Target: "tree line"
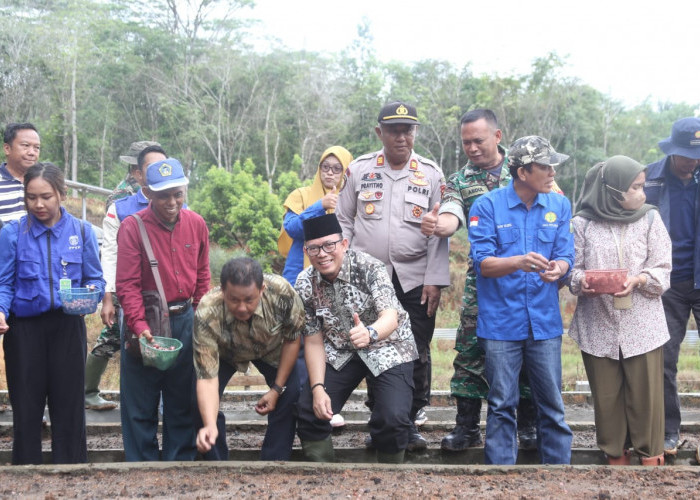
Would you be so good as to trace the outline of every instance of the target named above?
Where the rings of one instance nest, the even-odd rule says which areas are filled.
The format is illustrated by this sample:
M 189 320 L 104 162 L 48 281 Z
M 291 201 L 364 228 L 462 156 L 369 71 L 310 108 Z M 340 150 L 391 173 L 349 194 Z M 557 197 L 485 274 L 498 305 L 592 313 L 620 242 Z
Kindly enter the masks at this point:
M 557 181 L 571 200 L 577 200 L 585 171 L 596 162 L 614 154 L 624 154 L 646 164 L 663 156 L 656 143 L 668 135 L 673 120 L 696 113 L 698 103 L 647 102 L 631 108 L 572 77 L 562 76 L 567 61 L 554 52 L 533 60 L 530 73 L 518 76 L 474 75 L 469 65 L 460 68 L 438 58 L 411 63 L 379 61 L 375 53 L 369 21 L 359 25 L 356 40 L 341 53 L 330 54 L 274 49 L 264 53 L 254 51 L 246 42 L 247 27 L 241 15 L 254 5 L 251 0 L 162 0 L 154 3 L 131 0 L 5 0 L 0 7 L 0 80 L 0 124 L 28 120 L 38 126 L 42 140 L 42 158 L 63 166 L 70 179 L 111 189 L 124 175 L 126 167 L 117 160 L 134 140 L 157 140 L 190 170 L 192 207 L 208 214 L 214 240 L 225 246 L 241 247 L 260 257 L 273 250 L 282 215 L 281 203 L 289 191 L 314 176 L 320 154 L 328 145 L 341 144 L 357 156 L 381 147 L 373 131 L 379 109 L 387 101 L 399 99 L 415 103 L 421 120 L 415 151 L 439 163 L 448 176 L 466 162 L 459 135 L 459 119 L 466 110 L 485 106 L 497 112 L 506 145 L 520 136 L 535 134 L 549 138 L 556 149 L 572 157 L 559 171 Z

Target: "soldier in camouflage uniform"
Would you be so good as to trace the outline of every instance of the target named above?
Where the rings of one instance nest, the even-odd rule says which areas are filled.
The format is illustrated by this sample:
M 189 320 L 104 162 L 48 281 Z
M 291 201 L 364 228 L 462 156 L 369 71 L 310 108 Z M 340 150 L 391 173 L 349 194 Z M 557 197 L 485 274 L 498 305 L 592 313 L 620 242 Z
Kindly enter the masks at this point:
M 116 229 L 110 231 L 109 227 L 118 227 L 116 211 L 113 206 L 117 200 L 129 197 L 139 192 L 141 186 L 132 173 L 138 165 L 138 155 L 146 148 L 150 146 L 161 146 L 157 143 L 149 141 L 141 141 L 132 143 L 126 155 L 121 155 L 120 159 L 129 165 L 126 177 L 114 190 L 107 199 L 106 206 L 106 215 L 103 223 L 104 237 L 102 252 L 102 264 L 107 284 L 101 315 L 104 326 L 93 348 L 87 355 L 85 381 L 85 408 L 102 411 L 114 409 L 116 404 L 101 397 L 99 390 L 99 383 L 109 361 L 120 348 L 120 335 L 119 324 L 117 320 L 119 304 L 114 288 L 114 277 L 116 266 Z
M 465 166 L 449 178 L 440 205 L 436 204 L 432 211 L 423 218 L 422 227 L 423 234 L 449 237 L 461 226 L 467 228 L 466 219 L 475 200 L 491 190 L 507 186 L 511 179 L 509 171 L 507 150 L 500 145 L 502 135 L 494 113 L 487 109 L 477 109 L 466 113 L 461 120 L 461 132 L 463 148 L 469 160 Z M 488 385 L 484 375 L 484 354 L 477 341 L 476 330 L 477 313 L 476 276 L 472 263 L 469 258 L 459 325 L 455 345 L 454 375 L 451 380 L 451 394 L 456 398 L 458 410 L 455 429 L 442 440 L 441 447 L 446 450 L 457 451 L 482 444 L 480 421 L 481 402 L 488 394 Z M 518 431 L 521 448 L 532 449 L 537 447 L 536 424 L 536 412 L 531 400 L 529 388 L 525 380 L 521 385 L 521 398 L 518 410 Z

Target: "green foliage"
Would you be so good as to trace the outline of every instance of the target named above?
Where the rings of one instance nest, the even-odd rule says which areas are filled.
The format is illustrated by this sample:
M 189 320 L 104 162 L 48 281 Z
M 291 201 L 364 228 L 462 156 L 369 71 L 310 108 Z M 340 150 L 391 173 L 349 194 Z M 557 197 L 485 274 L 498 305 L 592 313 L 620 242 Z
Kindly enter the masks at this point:
M 277 195 L 280 201 L 284 202 L 289 194 L 302 185 L 302 184 L 296 171 L 291 170 L 280 175 L 277 179 Z
M 264 54 L 246 47 L 243 11 L 252 6 L 252 0 L 195 0 L 191 2 L 141 2 L 134 0 L 76 0 L 55 2 L 22 0 L 0 5 L 0 24 L 13 28 L 0 30 L 0 122 L 33 121 L 42 135 L 42 158 L 69 168 L 77 149 L 78 181 L 112 187 L 123 177 L 125 166 L 118 159 L 134 140 L 156 140 L 191 172 L 193 198 L 212 164 L 228 172 L 249 159 L 254 167 L 250 173 L 258 188 L 275 191 L 283 201 L 292 189 L 314 177 L 320 153 L 332 144 L 344 145 L 355 157 L 381 147 L 374 131 L 378 109 L 389 100 L 402 99 L 416 103 L 421 123 L 415 146 L 416 152 L 438 162 L 448 175 L 467 161 L 460 145 L 459 118 L 466 110 L 487 106 L 497 113 L 506 146 L 519 136 L 536 134 L 548 137 L 557 149 L 572 157 L 559 171 L 557 180 L 572 202 L 578 198 L 584 174 L 594 163 L 615 154 L 625 154 L 647 164 L 662 157 L 656 143 L 668 135 L 673 121 L 697 113 L 698 103 L 646 102 L 631 109 L 566 74 L 566 58 L 552 52 L 534 60 L 529 71 L 521 75 L 473 75 L 468 64 L 460 69 L 445 61 L 383 62 L 377 59 L 370 21 L 362 19 L 355 41 L 338 55 L 276 49 Z M 212 213 L 213 231 L 223 243 L 266 252 L 280 221 L 276 220 L 231 232 L 226 217 L 250 218 L 251 210 L 214 204 L 203 197 L 196 201 Z M 230 196 L 210 180 L 208 187 L 220 204 Z M 255 233 L 256 242 L 238 241 Z
M 211 277 L 212 286 L 218 286 L 220 283 L 220 278 L 221 270 L 226 262 L 231 259 L 246 256 L 246 253 L 242 249 L 230 250 L 226 249 L 216 244 L 211 244 L 210 247 L 209 257 Z
M 277 196 L 269 191 L 267 183 L 258 175 L 254 174 L 256 165 L 247 159 L 244 164 L 236 163 L 230 173 L 221 167 L 212 166 L 200 180 L 196 190 L 191 193 L 191 208 L 203 216 L 210 230 L 210 240 L 223 247 L 239 249 L 264 263 L 274 260 L 276 253 L 276 246 L 282 219 L 282 206 Z

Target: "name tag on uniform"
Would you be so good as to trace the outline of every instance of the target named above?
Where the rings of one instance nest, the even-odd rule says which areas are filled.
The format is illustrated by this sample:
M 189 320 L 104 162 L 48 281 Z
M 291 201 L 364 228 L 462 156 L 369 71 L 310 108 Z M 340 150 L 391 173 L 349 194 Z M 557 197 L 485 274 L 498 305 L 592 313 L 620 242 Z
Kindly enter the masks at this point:
M 71 289 L 72 282 L 71 279 L 66 278 L 62 278 L 61 280 L 60 278 L 59 285 L 61 290 L 67 290 Z

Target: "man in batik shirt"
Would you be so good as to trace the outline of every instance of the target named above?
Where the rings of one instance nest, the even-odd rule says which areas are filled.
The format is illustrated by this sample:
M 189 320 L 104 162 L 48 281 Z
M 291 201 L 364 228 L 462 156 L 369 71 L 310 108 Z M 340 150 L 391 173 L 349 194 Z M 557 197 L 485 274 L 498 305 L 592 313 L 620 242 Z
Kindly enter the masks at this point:
M 312 266 L 299 273 L 295 287 L 301 298 L 306 312 L 305 343 L 305 358 L 309 374 L 309 385 L 302 393 L 299 404 L 298 431 L 306 458 L 312 461 L 333 461 L 330 420 L 334 414 L 339 413 L 352 391 L 366 378 L 368 389 L 373 392 L 374 404 L 369 422 L 370 432 L 379 462 L 402 463 L 412 424 L 409 416 L 413 395 L 412 381 L 414 361 L 418 355 L 408 316 L 398 300 L 385 265 L 364 252 L 349 250 L 335 213 L 304 220 L 305 249 Z
M 224 414 L 219 411 L 219 402 L 227 383 L 239 365 L 252 362 L 265 378 L 270 390 L 260 398 L 255 407 L 256 413 L 268 416 L 268 424 L 261 454 L 261 460 L 290 460 L 296 424 L 293 410 L 299 396 L 299 380 L 295 368 L 304 322 L 304 310 L 302 302 L 289 283 L 281 276 L 263 273 L 258 261 L 248 258 L 238 258 L 228 261 L 222 268 L 219 287 L 212 290 L 203 297 L 195 315 L 193 342 L 194 360 L 197 382 L 197 400 L 202 421 L 197 437 L 197 448 L 209 460 L 228 460 L 228 449 L 226 443 Z

